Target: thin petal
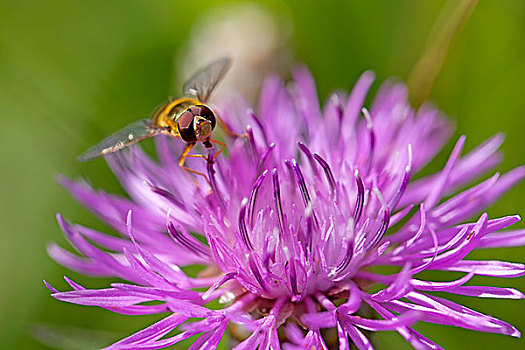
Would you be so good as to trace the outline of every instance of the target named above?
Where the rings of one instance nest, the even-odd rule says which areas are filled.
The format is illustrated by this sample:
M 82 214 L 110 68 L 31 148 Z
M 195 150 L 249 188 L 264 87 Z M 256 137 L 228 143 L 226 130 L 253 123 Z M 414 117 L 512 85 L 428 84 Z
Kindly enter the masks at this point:
M 477 275 L 492 276 L 497 277 L 510 278 L 519 277 L 525 275 L 525 266 L 524 264 L 490 260 L 481 261 L 473 260 L 462 260 L 455 263 L 454 265 L 440 268 L 442 270 L 464 272 L 469 273 L 471 272 Z

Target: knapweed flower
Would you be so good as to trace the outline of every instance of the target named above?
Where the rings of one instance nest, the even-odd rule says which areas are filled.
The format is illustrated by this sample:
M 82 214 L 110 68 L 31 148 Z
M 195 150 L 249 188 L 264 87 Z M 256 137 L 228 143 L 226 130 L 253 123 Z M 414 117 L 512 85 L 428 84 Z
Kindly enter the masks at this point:
M 490 219 L 486 213 L 478 214 L 524 176 L 525 168 L 518 168 L 503 175 L 497 174 L 466 190 L 459 190 L 500 162 L 498 148 L 504 138 L 498 134 L 466 155 L 462 155 L 465 137 L 460 137 L 441 171 L 412 181 L 413 176 L 433 158 L 451 135 L 451 126 L 438 110 L 426 105 L 415 112 L 407 101 L 407 87 L 398 83 L 384 84 L 368 111 L 362 107 L 374 75 L 367 71 L 360 78 L 349 96 L 335 93 L 321 109 L 313 80 L 306 69 L 295 70 L 293 83 L 286 85 L 276 77 L 269 78 L 263 86 L 257 113 L 249 110 L 243 102 L 226 103 L 217 109 L 232 129 L 248 137 L 226 139 L 228 155 L 218 157 L 215 163 L 192 159 L 188 166 L 206 173 L 209 178 L 191 177 L 177 165 L 183 142 L 165 137 L 156 138 L 156 160 L 137 147 L 107 157 L 107 161 L 131 199 L 96 191 L 86 184 L 64 179 L 60 182 L 79 200 L 118 232 L 120 236 L 108 235 L 58 218 L 59 224 L 81 256 L 51 244 L 48 252 L 59 263 L 87 275 L 123 279 L 104 289 L 88 289 L 66 278 L 73 291 L 61 292 L 48 285 L 54 298 L 71 303 L 101 307 L 122 314 L 163 314 L 161 321 L 109 346 L 108 349 L 150 349 L 166 347 L 193 336 L 192 349 L 214 349 L 228 330 L 236 349 L 326 349 L 339 345 L 339 349 L 349 349 L 351 342 L 359 349 L 371 349 L 370 332 L 394 329 L 416 349 L 441 348 L 411 327 L 418 321 L 461 327 L 477 331 L 519 336 L 519 331 L 509 324 L 446 299 L 443 292 L 482 298 L 524 298 L 523 294 L 513 289 L 469 284 L 473 276 L 516 277 L 525 275 L 525 266 L 518 263 L 465 259 L 473 249 L 524 245 L 525 230 L 499 232 L 518 221 L 518 215 Z M 461 278 L 444 282 L 422 280 L 419 274 L 429 269 L 464 273 Z M 192 276 L 185 267 L 192 265 L 205 267 Z

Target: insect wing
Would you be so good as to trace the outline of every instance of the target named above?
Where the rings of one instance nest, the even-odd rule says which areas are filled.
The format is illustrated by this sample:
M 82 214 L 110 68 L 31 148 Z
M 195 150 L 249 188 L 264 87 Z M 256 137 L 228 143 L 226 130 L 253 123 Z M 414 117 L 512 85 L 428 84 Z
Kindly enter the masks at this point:
M 89 149 L 78 157 L 78 161 L 87 161 L 97 157 L 115 152 L 135 143 L 160 133 L 160 130 L 151 126 L 151 121 L 148 119 L 143 119 L 128 125 L 117 132 L 107 137 L 97 144 Z
M 198 71 L 184 84 L 183 89 L 184 94 L 195 96 L 202 102 L 207 102 L 211 94 L 230 68 L 233 60 L 229 57 L 223 57 L 209 64 L 209 65 Z

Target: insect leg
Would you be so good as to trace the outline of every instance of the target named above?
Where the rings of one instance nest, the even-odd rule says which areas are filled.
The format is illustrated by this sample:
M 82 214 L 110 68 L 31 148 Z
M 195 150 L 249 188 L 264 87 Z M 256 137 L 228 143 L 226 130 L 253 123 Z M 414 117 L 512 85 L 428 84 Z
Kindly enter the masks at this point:
M 202 154 L 190 154 L 192 155 L 187 155 L 188 158 L 201 158 L 207 161 L 208 161 L 208 157 Z
M 185 166 L 184 164 L 187 157 L 192 157 L 193 155 L 189 155 L 190 150 L 196 145 L 193 143 L 188 143 L 185 148 L 182 155 L 181 156 L 179 162 L 179 166 L 189 173 L 188 174 L 194 182 L 198 188 L 199 184 L 195 178 L 189 174 L 190 173 L 196 174 L 204 177 L 206 181 L 210 184 L 208 177 L 204 174 L 202 173 Z
M 222 142 L 217 140 L 211 139 L 208 140 L 211 142 L 217 144 L 221 146 L 220 150 L 213 155 L 213 160 L 215 160 L 219 154 L 223 152 L 226 146 L 225 143 Z
M 226 134 L 233 137 L 242 137 L 247 138 L 249 137 L 247 133 L 241 134 L 235 133 L 237 132 L 232 131 L 222 118 L 216 113 L 215 115 L 219 121 L 222 127 Z

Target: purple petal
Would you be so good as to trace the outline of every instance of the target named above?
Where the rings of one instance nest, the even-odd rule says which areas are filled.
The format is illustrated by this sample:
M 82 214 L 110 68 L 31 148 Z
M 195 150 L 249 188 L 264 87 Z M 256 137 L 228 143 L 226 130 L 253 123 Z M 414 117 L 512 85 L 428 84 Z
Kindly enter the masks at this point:
M 59 300 L 65 301 L 76 304 L 85 305 L 105 307 L 124 307 L 152 300 L 149 298 L 143 297 L 131 296 L 126 293 L 113 288 L 108 289 L 90 290 L 82 290 L 66 292 L 61 292 L 52 294 L 53 297 Z
M 110 349 L 117 348 L 122 345 L 131 345 L 139 343 L 145 343 L 149 342 L 154 341 L 161 338 L 187 319 L 187 317 L 177 314 L 173 314 L 150 326 L 145 329 L 138 332 L 115 343 L 106 349 Z
M 456 163 L 459 158 L 463 148 L 466 137 L 462 135 L 457 142 L 442 172 L 436 180 L 432 187 L 432 189 L 425 201 L 425 207 L 430 209 L 434 207 L 434 206 L 444 194 L 443 191 L 449 179 L 450 174 Z
M 364 102 L 366 96 L 371 85 L 375 79 L 375 74 L 370 71 L 365 71 L 358 80 L 355 85 L 350 95 L 344 110 L 344 114 L 343 118 L 345 124 L 352 125 L 355 121 L 359 114 Z
M 332 312 L 320 312 L 316 313 L 311 313 L 305 314 L 301 317 L 301 321 L 305 324 L 310 328 L 318 329 L 323 328 L 328 328 L 335 327 L 336 323 L 335 317 Z
M 393 317 L 389 319 L 383 320 L 379 320 L 367 319 L 359 317 L 353 316 L 345 316 L 345 319 L 350 321 L 353 324 L 361 328 L 371 331 L 379 331 L 394 330 L 400 327 L 404 327 L 409 326 L 421 319 L 422 314 L 418 312 L 408 312 L 404 314 L 397 317 Z
M 380 302 L 390 301 L 401 298 L 409 292 L 412 288 L 410 282 L 412 276 L 411 271 L 411 264 L 407 263 L 403 268 L 397 275 L 396 279 L 387 288 L 380 291 L 376 293 L 371 296 L 373 300 Z
M 60 292 L 56 289 L 50 284 L 45 280 L 43 280 L 44 283 L 47 288 L 53 293 L 57 293 Z
M 104 265 L 100 265 L 94 262 L 89 259 L 78 257 L 77 255 L 73 254 L 54 243 L 50 243 L 47 248 L 48 255 L 60 264 L 67 267 L 72 270 L 76 271 L 89 276 L 104 277 L 113 277 L 116 275 L 114 273 L 107 269 Z
M 516 299 L 521 299 L 525 298 L 524 294 L 517 290 L 512 288 L 504 288 L 485 286 L 461 286 L 449 289 L 446 291 L 450 293 L 485 298 L 493 298 Z
M 440 268 L 442 270 L 472 273 L 479 275 L 509 278 L 518 277 L 525 275 L 525 266 L 524 264 L 490 260 L 483 261 L 471 260 L 463 260 L 455 263 L 454 265 Z
M 356 347 L 361 350 L 373 350 L 373 347 L 369 340 L 362 332 L 352 325 L 350 324 L 345 324 L 344 330 L 347 332 Z
M 514 230 L 516 231 L 499 232 L 487 235 L 482 238 L 477 247 L 478 249 L 483 248 L 513 247 L 521 246 L 525 245 L 525 230 Z
M 412 328 L 408 327 L 400 327 L 396 329 L 415 349 L 420 350 L 442 350 L 442 348 L 427 338 L 416 332 Z M 395 315 L 382 306 L 378 303 L 369 300 L 369 305 L 383 317 L 386 318 L 393 318 Z
M 454 288 L 462 285 L 471 279 L 474 273 L 469 273 L 463 277 L 454 281 L 448 282 L 443 282 L 423 281 L 414 279 L 410 280 L 413 287 L 419 290 L 432 291 L 448 291 Z

